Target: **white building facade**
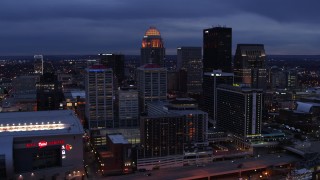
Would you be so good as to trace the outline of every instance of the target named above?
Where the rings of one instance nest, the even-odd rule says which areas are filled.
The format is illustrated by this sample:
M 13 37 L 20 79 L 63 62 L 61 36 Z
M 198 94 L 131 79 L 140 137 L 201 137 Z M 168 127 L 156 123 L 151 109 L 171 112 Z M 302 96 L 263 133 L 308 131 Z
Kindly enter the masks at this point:
M 113 105 L 113 70 L 102 65 L 94 65 L 87 69 L 86 70 L 86 80 L 85 84 L 86 94 L 86 116 L 89 125 L 89 129 L 114 128 Z
M 138 74 L 138 84 L 139 106 L 139 111 L 141 112 L 145 112 L 147 108 L 146 107 L 146 106 L 148 102 L 159 101 L 163 101 L 167 99 L 167 72 L 166 68 L 163 68 L 156 64 L 147 64 L 137 68 Z

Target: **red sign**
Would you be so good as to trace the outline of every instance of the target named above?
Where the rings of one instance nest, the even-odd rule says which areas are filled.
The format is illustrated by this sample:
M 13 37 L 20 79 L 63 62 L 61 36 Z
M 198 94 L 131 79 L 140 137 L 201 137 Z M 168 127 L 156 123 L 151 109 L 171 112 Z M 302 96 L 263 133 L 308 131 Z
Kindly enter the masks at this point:
M 70 151 L 72 149 L 72 145 L 68 144 L 66 146 L 66 150 Z
M 65 144 L 64 140 L 55 140 L 51 141 L 40 141 L 37 143 L 30 143 L 26 144 L 26 147 L 29 148 L 36 147 L 43 148 L 47 146 L 56 145 L 61 145 Z
M 48 142 L 46 141 L 40 141 L 38 144 L 39 148 L 42 148 L 47 146 L 48 144 Z

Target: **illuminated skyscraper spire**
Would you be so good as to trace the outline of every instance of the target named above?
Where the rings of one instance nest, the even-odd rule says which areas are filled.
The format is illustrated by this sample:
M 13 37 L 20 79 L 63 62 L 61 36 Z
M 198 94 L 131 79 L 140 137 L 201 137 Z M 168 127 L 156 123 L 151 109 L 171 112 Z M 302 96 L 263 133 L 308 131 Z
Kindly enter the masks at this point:
M 165 50 L 163 42 L 161 36 L 160 32 L 154 27 L 150 27 L 145 33 L 145 34 L 142 41 L 141 52 L 141 58 L 140 65 L 151 63 L 157 64 L 163 67 L 164 65 Z

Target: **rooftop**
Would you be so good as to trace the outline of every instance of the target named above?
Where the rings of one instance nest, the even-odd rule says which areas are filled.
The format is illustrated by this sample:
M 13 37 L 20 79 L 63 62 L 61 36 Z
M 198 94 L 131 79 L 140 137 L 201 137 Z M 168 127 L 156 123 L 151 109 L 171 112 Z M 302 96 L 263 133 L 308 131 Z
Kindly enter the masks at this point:
M 296 111 L 300 112 L 304 112 L 309 113 L 311 112 L 311 108 L 316 106 L 319 107 L 320 105 L 320 103 L 308 102 L 297 102 L 297 106 L 298 104 Z
M 160 34 L 159 29 L 158 31 L 155 27 L 151 27 L 146 31 L 145 36 L 160 36 Z
M 139 68 L 160 68 L 162 67 L 156 64 L 146 64 L 144 65 L 143 65 Z
M 107 68 L 103 65 L 93 65 L 89 68 L 92 69 L 105 69 Z
M 66 91 L 64 94 L 66 98 L 72 99 L 76 99 L 79 95 L 80 98 L 85 98 L 85 91 L 83 90 L 79 90 L 81 89 L 77 90 L 76 89 L 74 90 Z
M 116 134 L 112 135 L 108 135 L 108 137 L 109 137 L 113 144 L 129 144 L 128 140 L 124 138 L 124 136 L 119 134 Z
M 75 134 L 83 134 L 84 132 L 83 128 L 79 120 L 73 112 L 69 110 L 56 110 L 52 111 L 45 111 L 23 112 L 16 112 L 0 113 L 0 136 L 11 136 L 15 137 L 20 136 L 35 136 L 52 135 Z
M 261 89 L 254 89 L 249 87 L 243 86 L 233 86 L 225 84 L 221 84 L 220 86 L 219 84 L 217 89 L 225 89 L 236 92 L 245 93 L 249 93 L 254 92 L 261 93 L 264 91 Z
M 220 70 L 214 70 L 211 72 L 204 72 L 204 75 L 207 76 L 234 76 L 234 73 L 231 73 L 223 72 Z

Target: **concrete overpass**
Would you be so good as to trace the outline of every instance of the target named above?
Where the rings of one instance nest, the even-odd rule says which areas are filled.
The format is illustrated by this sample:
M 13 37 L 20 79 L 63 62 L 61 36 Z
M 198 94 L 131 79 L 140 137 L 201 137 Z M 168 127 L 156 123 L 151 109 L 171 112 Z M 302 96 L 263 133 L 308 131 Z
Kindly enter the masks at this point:
M 306 152 L 303 151 L 289 146 L 282 146 L 282 148 L 288 151 L 298 155 L 302 157 L 305 157 L 306 153 Z
M 299 160 L 299 158 L 290 155 L 282 154 L 280 156 L 277 154 L 270 154 L 266 155 L 262 155 L 258 158 L 256 157 L 225 161 L 214 162 L 206 165 L 205 167 L 189 166 L 174 168 L 162 169 L 158 170 L 148 171 L 148 173 L 151 173 L 151 177 L 143 175 L 145 173 L 138 172 L 134 174 L 112 177 L 101 177 L 101 179 L 110 179 L 119 180 L 134 179 L 132 180 L 139 179 L 150 179 L 157 180 L 155 179 L 164 180 L 171 180 L 173 179 L 188 180 L 200 178 L 205 178 L 210 179 L 210 177 L 228 174 L 238 173 L 241 169 L 242 172 L 248 171 L 252 171 L 267 168 L 271 166 L 281 166 L 289 164 L 295 162 Z M 242 164 L 242 168 L 239 170 L 239 164 Z

